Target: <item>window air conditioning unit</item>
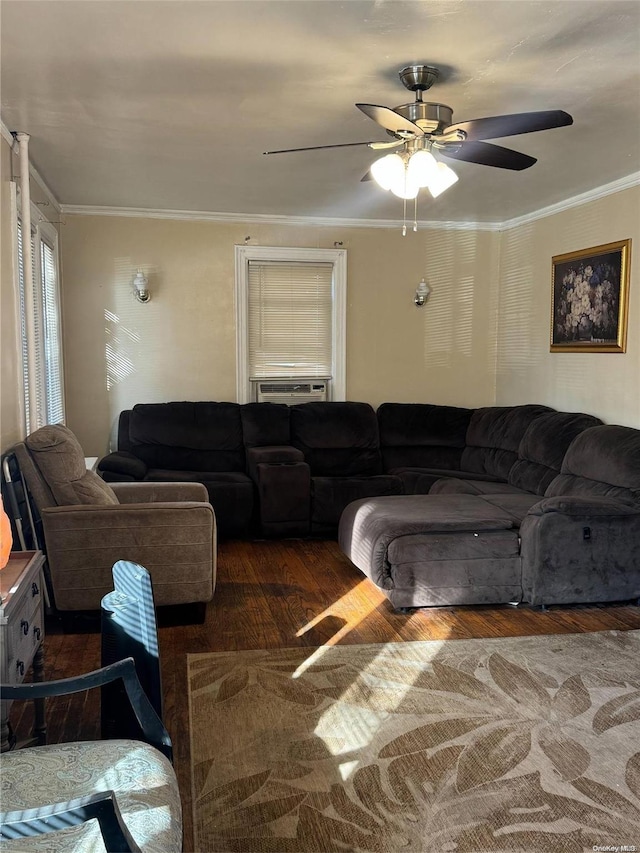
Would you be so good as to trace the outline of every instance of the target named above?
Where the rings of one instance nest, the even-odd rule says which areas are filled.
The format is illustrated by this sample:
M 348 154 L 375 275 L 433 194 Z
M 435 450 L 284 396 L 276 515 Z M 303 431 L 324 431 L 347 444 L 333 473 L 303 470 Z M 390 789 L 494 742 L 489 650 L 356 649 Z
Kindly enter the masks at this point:
M 264 402 L 283 403 L 287 405 L 294 405 L 307 402 L 327 401 L 327 382 L 310 380 L 297 381 L 285 380 L 257 381 L 257 402 Z

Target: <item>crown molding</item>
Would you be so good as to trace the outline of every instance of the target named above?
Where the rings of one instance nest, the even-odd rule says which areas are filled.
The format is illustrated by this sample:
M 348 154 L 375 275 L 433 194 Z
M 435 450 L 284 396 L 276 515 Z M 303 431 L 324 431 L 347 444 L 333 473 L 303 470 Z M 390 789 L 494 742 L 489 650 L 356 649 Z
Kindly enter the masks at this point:
M 231 224 L 258 224 L 291 226 L 381 228 L 401 228 L 403 224 L 402 220 L 385 220 L 292 216 L 261 214 L 239 214 L 218 212 L 137 208 L 62 204 L 60 213 L 72 215 L 130 217 L 194 221 L 207 221 Z M 466 222 L 454 221 L 418 221 L 419 230 L 432 229 L 461 230 L 483 230 L 498 231 L 501 223 Z
M 172 220 L 217 222 L 231 224 L 260 224 L 289 226 L 340 227 L 395 229 L 403 226 L 402 220 L 383 220 L 273 215 L 265 214 L 239 214 L 218 212 L 81 205 L 62 204 L 58 208 L 62 214 L 93 216 L 133 217 Z M 445 221 L 418 221 L 418 230 L 462 230 L 500 232 L 544 218 L 635 186 L 640 185 L 640 171 L 630 175 L 530 213 L 501 222 Z
M 640 185 L 640 172 L 635 172 L 630 175 L 569 198 L 561 202 L 545 207 L 533 212 L 503 222 L 500 229 L 505 231 L 558 213 L 633 187 Z

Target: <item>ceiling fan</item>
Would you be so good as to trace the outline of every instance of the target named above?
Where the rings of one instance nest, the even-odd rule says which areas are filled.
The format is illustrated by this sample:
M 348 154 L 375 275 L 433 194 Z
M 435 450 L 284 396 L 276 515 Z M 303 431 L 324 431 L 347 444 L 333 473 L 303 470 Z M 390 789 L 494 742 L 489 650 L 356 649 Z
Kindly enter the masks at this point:
M 357 103 L 356 107 L 388 132 L 394 141 L 370 141 L 267 151 L 263 154 L 274 154 L 365 145 L 375 150 L 398 149 L 399 154 L 385 156 L 375 162 L 362 180 L 374 179 L 379 185 L 404 199 L 415 198 L 421 186 L 428 187 L 434 197 L 456 181 L 458 176 L 445 164 L 436 161 L 433 151 L 448 158 L 500 168 L 518 171 L 528 168 L 536 162 L 535 157 L 484 141 L 489 139 L 516 135 L 570 125 L 574 122 L 569 114 L 561 110 L 529 112 L 481 118 L 452 124 L 453 110 L 447 105 L 423 101 L 422 93 L 430 88 L 440 77 L 438 68 L 427 65 L 410 65 L 400 70 L 399 75 L 404 86 L 415 93 L 415 101 L 392 108 L 370 104 Z

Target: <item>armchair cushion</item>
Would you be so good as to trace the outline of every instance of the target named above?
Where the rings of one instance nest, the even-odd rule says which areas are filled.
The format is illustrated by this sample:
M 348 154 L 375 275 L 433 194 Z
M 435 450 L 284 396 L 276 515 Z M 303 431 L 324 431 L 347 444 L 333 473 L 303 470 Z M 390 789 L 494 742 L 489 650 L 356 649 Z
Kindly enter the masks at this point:
M 57 800 L 73 800 L 91 793 L 113 790 L 126 825 L 137 844 L 146 853 L 165 853 L 182 850 L 181 805 L 174 772 L 168 759 L 149 744 L 133 740 L 110 740 L 67 743 L 16 750 L 2 755 L 1 792 L 2 809 L 6 811 L 25 810 L 49 806 L 53 794 Z M 104 849 L 97 821 L 90 822 L 64 829 L 54 835 L 46 834 L 2 842 L 5 853 L 47 853 L 52 850 L 86 851 Z
M 36 459 L 36 464 L 50 489 L 58 505 L 102 505 L 117 504 L 118 501 L 112 489 L 95 473 L 86 469 L 83 451 L 74 434 L 65 426 L 59 424 L 41 428 L 26 438 L 25 444 Z
M 125 688 L 121 699 L 128 703 L 137 723 L 140 740 L 128 738 L 58 744 L 18 750 L 1 755 L 0 841 L 3 851 L 14 853 L 61 851 L 80 853 L 107 849 L 143 853 L 177 853 L 182 850 L 182 830 L 181 809 L 177 780 L 171 764 L 172 746 L 168 732 L 145 692 L 137 674 L 133 657 L 128 657 L 97 670 L 61 680 L 17 685 L 1 684 L 0 691 L 8 701 L 71 695 L 118 682 Z M 119 565 L 118 569 L 125 571 L 131 567 Z M 145 572 L 138 565 L 133 570 Z

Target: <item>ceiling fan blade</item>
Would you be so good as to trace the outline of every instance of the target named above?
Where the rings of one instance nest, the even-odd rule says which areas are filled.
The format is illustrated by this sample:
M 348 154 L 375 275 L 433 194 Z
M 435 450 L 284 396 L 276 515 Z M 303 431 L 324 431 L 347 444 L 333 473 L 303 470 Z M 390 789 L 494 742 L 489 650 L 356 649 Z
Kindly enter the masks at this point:
M 328 149 L 347 147 L 363 146 L 386 145 L 388 143 L 376 143 L 366 141 L 368 142 L 359 142 L 336 144 L 285 149 L 268 151 L 263 152 L 264 155 L 287 153 Z
M 479 141 L 466 141 L 461 143 L 458 150 L 446 147 L 439 149 L 442 154 L 449 158 L 500 168 L 518 171 L 528 168 L 537 162 L 536 159 L 526 154 L 493 144 Z
M 550 110 L 506 115 L 482 118 L 454 124 L 446 129 L 447 134 L 460 129 L 466 133 L 467 140 L 481 140 L 516 135 L 571 125 L 574 121 L 569 114 L 561 110 Z
M 374 180 L 370 170 L 368 170 L 363 176 L 360 180 L 362 182 Z
M 424 136 L 423 130 L 416 124 L 398 113 L 392 109 L 382 106 L 358 103 L 355 106 L 371 119 L 384 128 L 392 133 L 405 136 L 405 138 L 420 137 Z
M 375 150 L 382 150 L 386 149 L 395 148 L 406 144 L 406 139 L 400 139 L 390 142 L 373 142 L 369 143 L 369 147 Z

